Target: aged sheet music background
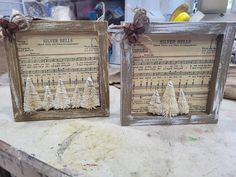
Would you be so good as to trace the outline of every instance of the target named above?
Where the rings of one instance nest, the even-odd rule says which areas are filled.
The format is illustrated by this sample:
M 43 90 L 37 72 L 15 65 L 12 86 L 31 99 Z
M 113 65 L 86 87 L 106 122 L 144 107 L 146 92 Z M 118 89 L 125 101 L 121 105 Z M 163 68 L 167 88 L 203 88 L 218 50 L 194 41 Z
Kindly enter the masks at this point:
M 58 79 L 62 79 L 67 91 L 68 95 L 72 96 L 76 84 L 78 84 L 82 95 L 82 93 L 86 79 L 90 76 L 93 80 L 95 86 L 99 95 L 98 69 L 99 59 L 99 49 L 97 36 L 95 34 L 65 35 L 24 35 L 22 36 L 19 34 L 16 39 L 17 39 L 17 43 L 19 62 L 22 82 L 24 90 L 27 76 L 31 77 L 31 78 L 42 100 L 44 92 L 44 86 L 49 85 L 53 94 L 55 94 Z
M 132 82 L 133 86 L 132 93 L 132 100 L 131 111 L 133 115 L 141 115 L 147 113 L 147 107 L 150 101 L 152 95 L 156 89 L 159 91 L 161 98 L 169 80 L 173 81 L 177 98 L 177 100 L 180 88 L 183 88 L 190 106 L 190 112 L 206 112 L 206 107 L 208 98 L 209 88 L 216 52 L 216 40 L 217 36 L 213 35 L 189 36 L 188 37 L 179 35 L 160 35 L 150 34 L 149 36 L 151 40 L 146 37 L 140 39 L 144 42 L 135 44 L 133 48 L 133 76 Z

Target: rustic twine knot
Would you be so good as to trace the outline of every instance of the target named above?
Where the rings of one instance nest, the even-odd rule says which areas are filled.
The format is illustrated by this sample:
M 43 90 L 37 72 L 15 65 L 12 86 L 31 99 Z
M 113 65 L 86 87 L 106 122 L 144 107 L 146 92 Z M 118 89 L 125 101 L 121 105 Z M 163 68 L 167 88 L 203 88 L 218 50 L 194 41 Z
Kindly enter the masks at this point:
M 10 19 L 10 20 L 5 18 L 1 18 L 0 21 L 0 26 L 2 27 L 2 31 L 3 35 L 9 37 L 11 39 L 14 33 L 16 33 L 18 31 L 24 31 L 28 30 L 30 26 L 29 22 L 27 18 L 21 14 L 14 14 Z
M 16 33 L 14 32 L 18 31 L 18 27 L 15 23 L 11 22 L 10 22 L 6 19 L 2 18 L 1 20 L 0 18 L 0 25 L 2 28 L 2 32 L 4 36 L 6 36 L 11 37 L 13 33 Z
M 124 26 L 125 37 L 127 38 L 130 43 L 134 43 L 138 41 L 139 35 L 144 33 L 147 27 L 149 26 L 150 22 L 149 18 L 147 17 L 147 13 L 145 9 L 142 9 L 138 8 L 134 10 L 135 13 L 133 22 L 132 24 L 128 24 Z

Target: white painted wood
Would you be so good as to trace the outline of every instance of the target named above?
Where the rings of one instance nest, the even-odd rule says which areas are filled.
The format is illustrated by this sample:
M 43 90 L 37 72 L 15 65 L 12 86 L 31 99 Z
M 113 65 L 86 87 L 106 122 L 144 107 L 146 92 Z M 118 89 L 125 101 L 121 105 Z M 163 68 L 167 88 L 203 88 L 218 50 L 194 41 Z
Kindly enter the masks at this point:
M 111 100 L 111 114 L 110 118 L 81 119 L 70 120 L 29 122 L 14 122 L 11 105 L 10 90 L 8 86 L 0 86 L 0 139 L 48 164 L 57 168 L 73 176 L 92 177 L 162 177 L 166 176 L 177 177 L 181 177 L 185 176 L 198 177 L 202 176 L 206 177 L 235 176 L 236 172 L 236 109 L 236 102 L 227 100 L 224 100 L 221 106 L 219 120 L 218 124 L 165 126 L 159 126 L 121 127 L 119 122 L 120 112 L 120 107 L 119 90 L 110 86 Z

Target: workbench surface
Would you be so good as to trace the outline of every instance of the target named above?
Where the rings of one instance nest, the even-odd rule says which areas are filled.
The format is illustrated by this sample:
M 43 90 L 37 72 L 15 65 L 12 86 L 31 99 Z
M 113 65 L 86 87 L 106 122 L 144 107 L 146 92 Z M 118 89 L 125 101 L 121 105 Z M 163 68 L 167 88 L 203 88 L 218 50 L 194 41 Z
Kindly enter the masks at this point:
M 0 86 L 0 166 L 10 171 L 14 174 L 20 177 L 47 176 L 102 177 L 165 177 L 169 176 L 174 177 L 232 177 L 236 175 L 236 102 L 228 100 L 224 100 L 221 106 L 219 124 L 199 125 L 154 126 L 126 127 L 121 127 L 119 119 L 120 115 L 120 102 L 119 98 L 120 90 L 110 86 L 111 114 L 110 118 L 99 118 L 50 121 L 26 122 L 17 123 L 13 121 L 9 86 Z

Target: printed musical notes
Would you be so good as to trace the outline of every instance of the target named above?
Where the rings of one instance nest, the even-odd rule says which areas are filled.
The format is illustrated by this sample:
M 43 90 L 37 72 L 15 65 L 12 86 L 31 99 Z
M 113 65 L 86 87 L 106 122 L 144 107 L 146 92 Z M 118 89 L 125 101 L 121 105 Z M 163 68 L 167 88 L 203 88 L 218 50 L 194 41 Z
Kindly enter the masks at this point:
M 58 80 L 61 79 L 67 89 L 68 95 L 69 97 L 73 97 L 72 96 L 76 85 L 78 88 L 78 90 L 83 91 L 84 83 L 89 76 L 93 79 L 94 85 L 98 93 L 95 94 L 99 95 L 99 83 L 98 81 L 99 77 L 98 73 L 99 50 L 97 36 L 94 34 L 72 35 L 74 34 L 64 35 L 27 35 L 21 36 L 19 33 L 16 37 L 20 70 L 21 75 L 22 85 L 26 84 L 26 78 L 30 77 L 39 95 L 43 100 L 44 94 L 45 86 L 50 86 L 51 92 L 55 95 Z
M 151 42 L 141 38 L 142 42 L 138 43 L 133 46 L 133 56 L 132 93 L 132 98 L 131 113 L 134 115 L 138 115 L 147 114 L 148 110 L 148 105 L 153 94 L 157 89 L 161 97 L 164 94 L 165 87 L 170 79 L 173 83 L 177 96 L 182 88 L 190 107 L 190 112 L 205 112 L 206 110 L 209 91 L 209 85 L 215 60 L 217 36 L 213 35 L 206 35 L 192 36 L 187 38 L 182 35 L 176 36 L 160 35 L 150 34 L 149 36 L 152 41 Z

